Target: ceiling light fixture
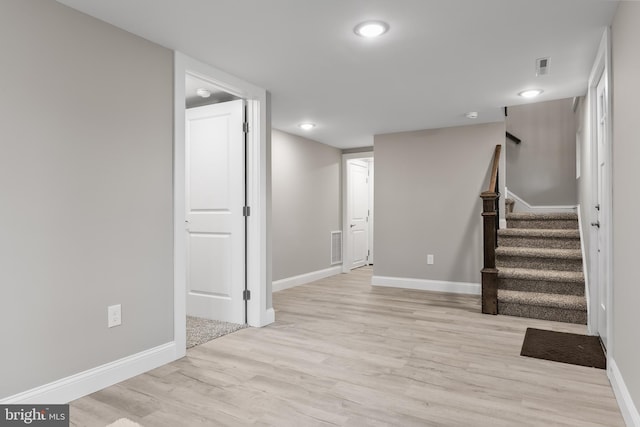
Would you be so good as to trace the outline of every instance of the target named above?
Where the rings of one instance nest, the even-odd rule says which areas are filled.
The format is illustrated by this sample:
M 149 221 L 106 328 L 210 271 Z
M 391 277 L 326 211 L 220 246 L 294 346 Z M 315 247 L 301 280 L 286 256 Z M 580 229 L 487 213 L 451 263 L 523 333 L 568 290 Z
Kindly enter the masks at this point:
M 474 119 L 478 118 L 478 112 L 474 112 L 476 111 L 472 112 L 469 112 L 465 113 L 465 117 L 469 119 Z
M 368 38 L 372 38 L 380 36 L 385 33 L 389 30 L 389 25 L 382 21 L 368 21 L 358 24 L 354 29 L 354 33 L 362 37 Z
M 306 131 L 308 131 L 316 127 L 317 126 L 313 123 L 302 123 L 298 125 L 300 128 Z
M 532 89 L 530 90 L 526 90 L 519 93 L 517 94 L 520 96 L 524 98 L 532 98 L 537 96 L 543 93 L 543 90 L 539 89 Z
M 208 98 L 211 96 L 211 92 L 208 90 L 204 88 L 200 88 L 196 90 L 196 94 L 201 97 L 204 98 Z

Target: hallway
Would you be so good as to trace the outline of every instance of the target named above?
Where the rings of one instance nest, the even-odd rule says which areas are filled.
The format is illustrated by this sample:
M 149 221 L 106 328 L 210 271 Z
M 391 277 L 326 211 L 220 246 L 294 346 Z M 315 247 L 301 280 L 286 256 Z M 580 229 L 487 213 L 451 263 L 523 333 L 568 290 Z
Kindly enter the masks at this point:
M 518 356 L 526 327 L 583 333 L 585 326 L 521 318 L 480 314 L 478 297 L 369 286 L 372 269 L 364 267 L 346 275 L 338 275 L 306 285 L 274 293 L 276 324 L 260 329 L 245 329 L 189 350 L 185 358 L 71 403 L 71 425 L 103 426 L 124 416 L 145 426 L 290 425 L 514 426 L 624 426 L 623 421 L 604 370 L 563 364 Z

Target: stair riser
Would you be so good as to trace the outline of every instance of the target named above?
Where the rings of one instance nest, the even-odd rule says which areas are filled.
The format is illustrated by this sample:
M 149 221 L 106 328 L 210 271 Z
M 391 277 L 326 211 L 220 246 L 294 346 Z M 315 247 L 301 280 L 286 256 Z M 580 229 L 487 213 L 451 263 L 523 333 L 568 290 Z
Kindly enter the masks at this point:
M 499 246 L 508 247 L 522 247 L 543 248 L 566 249 L 580 249 L 580 243 L 579 239 L 559 238 L 528 237 L 499 236 Z
M 576 295 L 584 296 L 585 292 L 584 283 L 568 282 L 536 281 L 511 278 L 498 278 L 498 287 L 499 289 L 529 292 L 534 292 L 555 294 Z
M 536 306 L 520 304 L 506 303 L 502 303 L 498 300 L 498 314 L 505 315 L 541 319 L 568 323 L 585 324 L 587 323 L 587 313 L 583 310 L 573 310 L 550 307 Z
M 578 229 L 578 222 L 575 220 L 533 220 L 511 219 L 507 219 L 507 227 L 510 228 L 535 229 Z
M 509 256 L 502 255 L 497 257 L 496 261 L 496 265 L 498 269 L 501 267 L 545 270 L 568 271 L 582 271 L 582 259 L 570 259 L 548 258 L 529 257 Z

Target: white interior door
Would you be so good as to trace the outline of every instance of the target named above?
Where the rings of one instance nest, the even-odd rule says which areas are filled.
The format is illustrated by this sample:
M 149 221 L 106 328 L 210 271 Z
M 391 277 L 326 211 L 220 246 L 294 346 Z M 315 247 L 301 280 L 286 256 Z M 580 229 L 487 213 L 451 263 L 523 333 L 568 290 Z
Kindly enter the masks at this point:
M 604 345 L 607 346 L 607 311 L 609 304 L 608 298 L 609 274 L 608 256 L 609 252 L 607 235 L 610 222 L 609 212 L 607 175 L 608 161 L 608 129 L 610 117 L 607 108 L 607 76 L 605 71 L 596 86 L 596 119 L 597 163 L 597 185 L 595 213 L 596 222 L 594 222 L 597 248 L 597 261 L 598 311 L 597 315 L 598 331 Z
M 243 292 L 245 288 L 245 218 L 243 212 L 245 201 L 245 143 L 243 126 L 244 120 L 244 101 L 240 100 L 188 109 L 186 113 L 186 179 L 187 289 L 187 315 L 243 324 L 245 320 Z
M 351 252 L 350 257 L 351 265 L 351 269 L 363 266 L 368 263 L 369 239 L 369 170 L 367 162 L 358 160 L 350 160 L 347 165 L 349 177 L 349 233 Z

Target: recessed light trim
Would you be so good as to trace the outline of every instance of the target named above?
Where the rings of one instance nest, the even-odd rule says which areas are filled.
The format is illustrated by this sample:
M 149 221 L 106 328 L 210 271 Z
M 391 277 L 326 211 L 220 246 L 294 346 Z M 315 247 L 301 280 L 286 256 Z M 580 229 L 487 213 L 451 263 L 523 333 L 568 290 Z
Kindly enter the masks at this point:
M 209 98 L 211 95 L 211 91 L 207 90 L 209 89 L 202 88 L 198 88 L 196 91 L 196 94 L 201 97 L 204 98 Z
M 361 23 L 360 23 L 354 27 L 354 33 L 359 36 L 367 38 L 374 38 L 380 36 L 384 34 L 389 30 L 389 26 L 386 22 L 380 21 L 366 21 Z
M 302 123 L 298 125 L 298 127 L 306 131 L 308 131 L 313 129 L 317 126 L 313 123 L 307 122 L 306 123 Z
M 465 113 L 465 117 L 469 119 L 474 119 L 478 118 L 478 112 L 472 111 L 473 112 L 469 112 Z
M 518 95 L 524 98 L 533 98 L 543 93 L 543 90 L 539 89 L 531 89 L 529 90 L 525 90 L 518 93 Z

